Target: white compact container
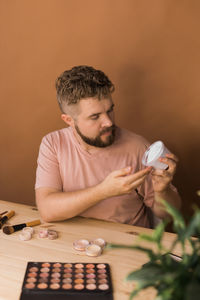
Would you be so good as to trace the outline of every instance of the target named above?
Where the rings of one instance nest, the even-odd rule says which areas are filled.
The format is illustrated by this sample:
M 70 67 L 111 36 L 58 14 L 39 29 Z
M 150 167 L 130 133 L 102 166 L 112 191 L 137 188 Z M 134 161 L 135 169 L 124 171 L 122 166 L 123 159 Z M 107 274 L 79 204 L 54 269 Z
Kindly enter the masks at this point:
M 168 168 L 168 165 L 161 162 L 159 160 L 160 157 L 165 157 L 166 154 L 171 152 L 165 147 L 165 146 L 162 141 L 157 141 L 151 145 L 145 152 L 142 159 L 142 164 L 146 166 L 152 166 L 156 169 L 161 169 L 163 170 Z

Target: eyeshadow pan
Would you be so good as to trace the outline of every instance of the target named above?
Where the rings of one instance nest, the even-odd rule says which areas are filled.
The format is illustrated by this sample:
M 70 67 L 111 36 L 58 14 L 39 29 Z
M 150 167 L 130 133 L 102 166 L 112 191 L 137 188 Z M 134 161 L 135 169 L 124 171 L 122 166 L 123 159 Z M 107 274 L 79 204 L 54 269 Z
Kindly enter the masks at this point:
M 49 273 L 43 273 L 45 272 L 41 273 L 40 272 L 39 276 L 44 278 L 49 276 Z
M 98 289 L 105 290 L 109 289 L 109 288 L 108 284 L 102 284 L 98 286 L 100 288 Z
M 61 264 L 59 263 L 55 263 L 54 262 L 53 267 L 61 267 Z
M 99 264 L 98 263 L 97 268 L 102 269 L 106 268 L 106 265 L 104 264 Z
M 72 281 L 72 279 L 70 278 L 63 278 L 62 282 L 65 283 L 71 283 Z
M 33 272 L 29 273 L 28 272 L 28 277 L 37 277 L 37 273 Z
M 97 276 L 94 274 L 88 274 L 87 273 L 86 278 L 95 278 Z
M 35 284 L 33 283 L 27 283 L 25 286 L 25 288 L 31 289 L 35 287 Z
M 113 300 L 112 289 L 112 285 L 109 265 L 106 263 L 87 263 L 79 262 L 75 263 L 45 262 L 28 262 L 21 293 L 20 300 L 42 300 L 46 299 L 51 300 L 63 300 L 67 299 L 80 300 Z
M 31 272 L 37 272 L 38 270 L 38 268 L 36 267 L 32 267 L 28 270 Z
M 71 273 L 72 271 L 72 269 L 70 268 L 66 268 L 62 271 L 64 271 L 64 273 Z
M 40 289 L 45 289 L 49 286 L 45 283 L 40 283 L 36 286 Z
M 53 278 L 50 280 L 50 282 L 55 283 L 61 282 L 60 281 L 60 279 L 58 278 Z
M 50 269 L 48 267 L 44 267 L 40 269 L 40 272 L 49 272 Z
M 87 263 L 86 268 L 95 268 L 95 265 L 93 264 L 88 264 Z
M 102 279 L 98 280 L 99 285 L 100 284 L 103 284 L 108 282 L 107 279 Z
M 76 270 L 75 268 L 75 273 L 83 273 L 84 270 L 81 268 L 77 268 Z
M 77 284 L 80 283 L 84 283 L 84 280 L 82 279 L 76 279 L 73 281 Z
M 71 268 L 72 266 L 72 264 L 70 263 L 65 263 L 64 266 L 66 268 Z
M 67 284 L 63 284 L 62 287 L 63 289 L 67 289 L 67 290 L 72 288 L 72 285 L 69 283 L 65 283 Z
M 28 279 L 27 277 L 27 282 L 36 282 L 37 279 L 34 277 L 29 277 Z
M 87 284 L 86 287 L 87 289 L 92 290 L 96 289 L 96 285 L 92 283 L 91 284 Z
M 54 268 L 53 267 L 52 272 L 60 272 L 61 270 L 61 269 L 57 267 L 58 268 Z
M 80 290 L 84 289 L 84 285 L 82 284 L 75 284 L 74 287 L 75 289 Z
M 38 282 L 44 283 L 48 282 L 48 278 L 46 278 L 42 277 L 38 279 Z
M 105 274 L 98 274 L 98 278 L 103 279 L 107 277 L 107 275 Z
M 95 273 L 95 270 L 93 269 L 88 269 L 87 268 L 86 273 Z
M 67 274 L 63 274 L 63 278 L 71 278 L 72 276 L 72 274 L 70 273 L 65 273 Z M 78 274 L 77 273 L 77 275 L 78 275 Z
M 42 267 L 50 267 L 50 263 L 44 263 L 43 262 Z
M 61 286 L 57 283 L 52 283 L 51 285 L 50 283 L 50 288 L 53 289 L 59 289 L 60 287 Z
M 82 264 L 75 264 L 75 268 L 83 268 L 85 266 Z
M 84 276 L 84 274 L 80 273 L 76 274 L 73 276 L 76 278 L 83 278 Z
M 52 272 L 51 277 L 56 278 L 61 276 L 61 274 L 57 272 L 54 273 L 53 274 Z

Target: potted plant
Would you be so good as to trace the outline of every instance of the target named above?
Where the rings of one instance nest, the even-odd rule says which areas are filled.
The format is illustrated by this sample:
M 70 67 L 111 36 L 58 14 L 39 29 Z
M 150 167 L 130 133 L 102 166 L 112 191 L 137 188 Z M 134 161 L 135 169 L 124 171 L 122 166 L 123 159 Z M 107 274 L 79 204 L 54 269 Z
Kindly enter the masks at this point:
M 136 281 L 136 286 L 130 295 L 130 299 L 134 298 L 141 290 L 149 287 L 153 287 L 158 291 L 155 300 L 195 300 L 200 299 L 200 209 L 197 209 L 187 226 L 180 212 L 163 200 L 163 204 L 169 214 L 172 218 L 174 232 L 176 233 L 176 237 L 170 249 L 166 249 L 162 243 L 162 239 L 167 222 L 161 222 L 156 228 L 151 235 L 144 234 L 140 234 L 140 239 L 156 244 L 155 250 L 137 245 L 130 246 L 113 244 L 109 244 L 107 248 L 126 248 L 145 252 L 150 260 L 139 269 L 132 272 L 126 277 L 127 281 Z M 175 260 L 172 255 L 174 249 L 177 244 L 180 244 L 182 253 L 180 261 Z M 190 253 L 186 253 L 186 243 L 189 243 L 191 247 Z

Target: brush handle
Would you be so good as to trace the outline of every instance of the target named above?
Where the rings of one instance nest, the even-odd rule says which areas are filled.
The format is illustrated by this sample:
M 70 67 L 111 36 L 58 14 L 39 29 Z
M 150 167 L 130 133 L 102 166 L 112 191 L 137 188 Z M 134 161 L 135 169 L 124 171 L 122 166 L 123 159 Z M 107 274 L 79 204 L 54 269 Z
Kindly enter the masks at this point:
M 27 227 L 31 226 L 30 227 L 38 225 L 42 224 L 40 223 L 42 222 L 38 219 L 39 220 L 30 221 L 32 222 L 27 222 L 26 225 Z
M 41 224 L 40 220 L 36 220 L 32 221 L 25 223 L 14 225 L 12 226 L 14 230 L 15 231 L 13 232 L 18 231 L 24 228 L 25 227 L 29 227 L 30 225 L 30 227 L 34 226 L 39 225 Z
M 15 213 L 12 209 L 11 211 L 6 214 L 6 215 L 1 218 L 0 225 L 0 229 L 4 223 L 13 216 L 14 216 Z

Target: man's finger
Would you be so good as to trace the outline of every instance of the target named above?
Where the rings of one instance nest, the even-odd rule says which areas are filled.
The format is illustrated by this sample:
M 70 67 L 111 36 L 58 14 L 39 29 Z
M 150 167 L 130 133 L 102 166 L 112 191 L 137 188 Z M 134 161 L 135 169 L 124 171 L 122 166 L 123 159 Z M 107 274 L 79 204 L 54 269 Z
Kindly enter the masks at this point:
M 176 163 L 174 160 L 166 158 L 161 158 L 160 161 L 168 165 L 168 166 L 167 170 L 163 170 L 166 171 L 168 171 L 173 174 L 175 173 L 177 164 Z
M 166 157 L 176 162 L 177 164 L 179 160 L 178 157 L 171 153 L 167 153 L 169 154 L 166 154 Z
M 144 181 L 146 177 L 146 175 L 141 178 L 135 181 L 131 184 L 131 188 L 132 190 L 138 188 Z
M 125 176 L 130 174 L 131 170 L 131 168 L 129 165 L 128 167 L 118 170 L 114 171 L 113 174 L 117 177 Z
M 133 174 L 127 176 L 127 183 L 130 184 L 135 181 L 139 179 L 144 177 L 144 178 L 151 172 L 152 168 L 153 167 L 148 167 L 144 169 Z

